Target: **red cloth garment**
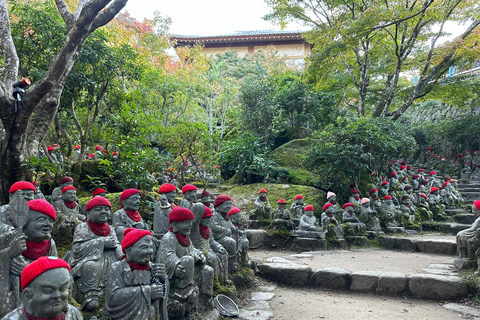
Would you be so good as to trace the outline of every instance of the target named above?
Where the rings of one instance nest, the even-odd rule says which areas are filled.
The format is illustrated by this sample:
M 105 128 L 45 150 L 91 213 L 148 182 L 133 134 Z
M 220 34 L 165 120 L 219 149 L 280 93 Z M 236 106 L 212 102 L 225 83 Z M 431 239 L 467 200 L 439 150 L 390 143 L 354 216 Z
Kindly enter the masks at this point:
M 204 225 L 200 223 L 199 226 L 200 235 L 205 239 L 209 239 L 210 235 L 210 228 L 205 226 Z
M 150 265 L 148 263 L 144 265 L 132 262 L 128 262 L 127 260 L 128 265 L 129 264 L 131 271 L 137 270 L 146 271 L 146 270 L 150 271 Z
M 78 204 L 74 201 L 70 201 L 72 202 L 64 200 L 64 203 L 67 208 L 71 209 L 75 209 L 77 205 Z
M 28 319 L 29 320 L 65 320 L 66 318 L 66 314 L 62 314 L 53 318 L 45 318 L 37 316 L 33 316 L 27 313 L 26 309 L 24 309 L 24 312 Z
M 185 247 L 189 247 L 191 244 L 191 243 L 190 239 L 188 235 L 184 235 L 177 233 L 173 232 L 173 227 L 171 227 L 167 230 L 174 233 L 176 237 L 178 242 L 183 246 Z
M 109 235 L 111 230 L 109 224 L 106 222 L 102 224 L 97 223 L 88 221 L 87 224 L 88 222 L 89 227 L 93 233 L 99 236 L 107 236 Z
M 357 199 L 357 201 L 360 200 L 360 197 L 356 196 L 354 197 L 356 201 Z
M 260 197 L 260 200 L 264 202 L 268 200 L 267 199 L 266 197 Z
M 138 222 L 142 220 L 142 218 L 139 213 L 138 211 L 134 211 L 125 209 L 126 212 L 129 217 L 136 222 Z
M 26 243 L 27 247 L 27 250 L 23 251 L 22 255 L 30 259 L 35 260 L 43 256 L 48 256 L 51 248 L 51 240 L 45 240 L 40 242 L 28 241 L 27 239 Z

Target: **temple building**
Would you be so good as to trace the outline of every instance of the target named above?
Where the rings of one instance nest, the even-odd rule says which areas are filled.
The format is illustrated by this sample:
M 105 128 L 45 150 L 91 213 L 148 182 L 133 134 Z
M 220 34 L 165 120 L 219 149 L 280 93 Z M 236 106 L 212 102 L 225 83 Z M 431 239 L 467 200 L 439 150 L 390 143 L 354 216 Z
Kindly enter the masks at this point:
M 195 36 L 171 35 L 170 39 L 175 47 L 192 46 L 199 44 L 203 46 L 203 52 L 209 55 L 214 55 L 218 53 L 223 53 L 228 50 L 237 51 L 239 56 L 251 55 L 255 52 L 261 50 L 266 52 L 269 47 L 273 46 L 280 56 L 283 56 L 290 60 L 303 60 L 310 54 L 312 45 L 303 37 L 301 31 L 263 31 L 241 31 L 225 35 Z

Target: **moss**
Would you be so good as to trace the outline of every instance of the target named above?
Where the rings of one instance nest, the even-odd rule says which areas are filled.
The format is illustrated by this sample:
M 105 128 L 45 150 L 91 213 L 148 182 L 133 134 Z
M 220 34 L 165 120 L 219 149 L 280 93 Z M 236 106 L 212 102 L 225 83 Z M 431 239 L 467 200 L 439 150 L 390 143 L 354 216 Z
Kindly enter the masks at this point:
M 271 229 L 267 230 L 267 233 L 271 236 L 277 238 L 286 240 L 286 239 L 290 238 L 291 234 L 289 230 L 282 228 L 278 228 L 280 229 Z
M 238 271 L 231 276 L 234 284 L 237 289 L 238 289 L 251 286 L 254 284 L 254 272 L 251 268 L 245 267 L 241 267 Z
M 272 159 L 280 166 L 287 167 L 290 172 L 290 168 L 303 168 L 300 160 L 302 157 L 311 146 L 310 142 L 306 139 L 295 139 L 286 143 L 274 150 L 271 154 Z
M 216 279 L 214 283 L 214 296 L 218 295 L 219 294 L 223 294 L 233 299 L 235 299 L 237 294 L 236 287 L 233 285 L 226 285 L 228 284 L 222 285 L 222 281 L 220 279 Z
M 290 169 L 289 181 L 293 184 L 300 185 L 310 186 L 314 186 L 314 182 L 318 180 L 318 175 L 314 174 L 307 170 L 303 169 Z

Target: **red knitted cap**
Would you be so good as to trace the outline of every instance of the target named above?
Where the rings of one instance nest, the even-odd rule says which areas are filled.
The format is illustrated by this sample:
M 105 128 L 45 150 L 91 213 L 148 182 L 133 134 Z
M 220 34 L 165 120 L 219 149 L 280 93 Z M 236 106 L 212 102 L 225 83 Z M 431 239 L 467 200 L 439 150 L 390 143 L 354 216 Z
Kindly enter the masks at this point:
M 236 207 L 232 207 L 228 213 L 227 215 L 230 216 L 235 214 L 239 212 L 241 212 L 241 210 L 240 209 Z
M 101 151 L 103 148 L 99 145 L 98 144 L 95 148 L 96 151 Z
M 386 195 L 383 199 L 384 200 L 392 200 L 392 197 L 390 195 Z
M 380 184 L 383 186 L 387 184 L 389 184 L 389 182 L 388 181 L 384 181 Z
M 189 191 L 198 190 L 198 188 L 193 185 L 189 184 L 185 185 L 182 189 L 182 194 L 184 194 Z
M 19 190 L 31 190 L 35 192 L 36 190 L 35 186 L 30 182 L 26 181 L 17 181 L 11 186 L 9 190 L 9 194 L 13 194 L 15 192 Z
M 214 216 L 213 215 L 213 214 L 210 208 L 209 207 L 205 207 L 204 216 L 203 214 L 202 218 L 206 218 Z
M 352 194 L 355 193 L 359 193 L 361 192 L 357 189 L 353 189 L 349 192 Z
M 30 210 L 39 212 L 49 216 L 56 220 L 56 213 L 55 209 L 49 202 L 44 199 L 34 199 L 27 202 Z
M 430 189 L 430 193 L 432 193 L 439 190 L 439 188 L 437 187 L 433 187 Z
M 263 193 L 268 193 L 268 191 L 267 190 L 262 188 L 262 189 L 259 190 L 258 194 Z
M 421 193 L 420 196 L 425 197 L 423 198 L 427 199 L 427 196 L 423 193 Z
M 36 260 L 26 266 L 23 270 L 21 276 L 21 290 L 23 290 L 35 279 L 40 275 L 45 272 L 52 269 L 59 268 L 66 268 L 70 272 L 70 267 L 67 262 L 61 259 L 56 257 L 46 256 L 42 256 Z
M 373 192 L 375 192 L 379 190 L 376 188 L 374 188 L 370 190 L 369 192 L 370 196 Z
M 404 190 L 408 190 L 412 189 L 412 186 L 408 185 L 407 184 L 404 188 Z
M 107 191 L 101 188 L 96 188 L 92 193 L 92 197 L 94 197 L 100 194 L 101 193 L 106 193 Z
M 333 206 L 333 204 L 329 202 L 327 202 L 323 207 L 323 211 L 326 211 L 326 209 L 332 206 Z M 312 206 L 307 206 L 310 207 Z M 312 211 L 314 210 L 309 210 Z M 305 209 L 306 211 L 306 208 Z
M 408 167 L 407 165 L 407 170 L 409 170 L 413 169 L 413 166 L 409 165 Z
M 97 206 L 108 206 L 111 210 L 111 206 L 110 201 L 103 197 L 94 197 L 88 202 L 85 208 L 85 211 L 87 211 Z
M 218 207 L 219 206 L 226 201 L 232 201 L 232 200 L 229 196 L 225 195 L 220 195 L 218 196 L 217 196 L 214 202 L 214 208 Z
M 206 190 L 204 190 L 201 195 L 201 197 L 205 197 L 206 196 L 210 197 L 210 193 Z
M 73 182 L 73 178 L 72 178 L 68 176 L 64 176 L 60 181 L 61 185 L 62 184 L 69 182 Z
M 151 231 L 132 228 L 128 228 L 123 231 L 124 237 L 121 244 L 122 248 L 122 252 L 125 253 L 125 249 L 131 246 L 143 237 L 149 235 L 152 237 L 152 233 L 150 232 Z
M 400 168 L 400 170 L 406 169 L 406 166 L 405 165 L 401 165 Z
M 67 186 L 62 189 L 62 194 L 69 190 L 75 190 L 76 192 L 76 188 L 72 185 L 68 186 Z
M 390 176 L 390 177 L 394 177 L 396 175 L 396 171 L 395 171 L 391 173 Z
M 418 169 L 418 172 L 424 172 L 426 170 L 422 169 Z
M 305 211 L 314 211 L 314 207 L 310 205 L 307 205 L 304 210 Z
M 414 180 L 419 178 L 419 175 L 415 174 L 413 175 L 412 176 L 413 181 Z
M 170 223 L 178 221 L 192 220 L 195 218 L 194 215 L 189 209 L 177 206 L 178 207 L 173 208 L 169 215 L 169 221 Z
M 402 160 L 401 165 L 406 165 L 407 163 L 407 161 L 403 161 Z
M 74 148 L 74 150 L 81 149 L 81 146 L 80 145 L 76 145 Z
M 474 206 L 479 210 L 480 210 L 480 200 L 477 200 L 473 202 Z
M 447 181 L 443 183 L 442 188 L 443 190 L 445 188 L 447 184 L 451 184 L 449 183 L 451 182 Z
M 300 194 L 295 196 L 295 200 L 303 199 L 303 196 Z
M 137 193 L 141 194 L 140 190 L 134 189 L 128 189 L 124 191 L 123 191 L 120 197 L 120 202 L 124 202 L 122 201 Z
M 353 204 L 351 203 L 345 203 L 342 207 L 342 209 L 344 209 L 349 206 L 353 207 Z
M 55 150 L 52 146 L 48 146 L 47 149 L 47 151 L 54 151 Z
M 164 193 L 168 193 L 176 190 L 176 186 L 172 184 L 168 183 L 164 184 L 162 184 L 159 189 L 158 193 L 162 194 Z
M 287 201 L 284 199 L 282 198 L 278 200 L 277 203 L 280 204 L 287 204 Z
M 429 174 L 429 175 L 433 175 L 437 173 L 435 171 L 431 171 Z

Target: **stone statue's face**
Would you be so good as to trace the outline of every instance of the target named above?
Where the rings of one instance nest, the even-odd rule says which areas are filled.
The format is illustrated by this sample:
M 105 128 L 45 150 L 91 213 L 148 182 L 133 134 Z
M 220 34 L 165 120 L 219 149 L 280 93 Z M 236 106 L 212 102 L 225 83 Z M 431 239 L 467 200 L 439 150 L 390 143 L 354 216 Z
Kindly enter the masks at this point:
M 334 210 L 333 206 L 329 206 L 326 210 L 325 212 L 327 213 L 327 214 L 335 212 L 334 211 Z
M 193 225 L 193 220 L 187 220 L 183 221 L 176 221 L 172 222 L 173 231 L 177 233 L 179 233 L 183 235 L 189 235 L 191 231 L 192 223 Z
M 223 214 L 227 214 L 230 210 L 232 206 L 232 201 L 225 201 L 220 205 L 216 207 L 216 211 L 217 211 Z
M 208 217 L 206 218 L 202 218 L 200 222 L 200 223 L 206 227 L 210 227 L 212 219 L 210 218 L 212 217 Z
M 164 195 L 167 197 L 167 201 L 170 203 L 173 203 L 176 195 L 176 191 L 175 190 L 170 192 L 169 192 Z
M 297 199 L 296 201 L 295 199 L 295 204 L 299 205 L 303 205 L 303 199 Z
M 137 211 L 140 205 L 140 201 L 141 197 L 139 193 L 137 193 L 123 200 L 122 205 L 123 203 L 124 208 L 128 210 Z
M 378 191 L 373 191 L 375 192 L 372 192 L 371 196 L 374 197 L 378 197 Z
M 68 301 L 70 276 L 67 268 L 55 268 L 47 271 L 41 274 L 28 285 L 21 294 L 21 300 L 28 313 L 33 316 L 48 318 L 56 317 L 67 312 L 68 308 Z
M 210 202 L 210 197 L 208 196 L 202 196 L 201 198 L 201 202 Z
M 360 194 L 358 193 L 353 193 L 352 196 L 355 197 L 359 197 Z
M 67 201 L 71 202 L 76 200 L 76 191 L 74 190 L 68 190 L 62 194 L 62 198 Z
M 387 200 L 383 200 L 385 201 L 385 205 L 389 207 L 392 206 L 393 206 L 393 200 L 389 199 Z
M 100 196 L 106 198 L 106 193 L 100 193 L 96 196 Z
M 411 204 L 411 203 L 410 199 L 405 199 L 403 202 L 403 204 Z
M 278 205 L 278 208 L 281 210 L 285 210 L 287 205 L 288 204 L 284 204 L 282 203 Z
M 197 192 L 196 190 L 193 190 L 185 192 L 184 197 L 187 200 L 192 201 L 196 201 L 197 199 Z
M 125 250 L 126 256 L 126 261 L 131 262 L 137 263 L 142 265 L 146 265 L 150 260 L 153 253 L 153 244 L 152 239 L 150 235 L 146 235 Z
M 88 211 L 86 212 L 87 220 L 88 221 L 100 224 L 107 222 L 111 214 L 111 212 L 110 207 L 106 206 L 95 206 Z
M 22 196 L 24 200 L 28 202 L 29 201 L 34 199 L 34 191 L 32 190 L 22 190 Z
M 264 198 L 268 195 L 267 194 L 263 192 L 259 194 L 259 197 Z
M 239 224 L 241 222 L 242 218 L 242 214 L 243 213 L 240 212 L 236 213 L 232 215 L 230 215 L 230 219 L 232 222 L 233 223 Z
M 53 226 L 54 221 L 52 217 L 36 211 L 29 210 L 28 215 L 28 220 L 26 225 L 24 231 L 27 237 L 27 240 L 32 241 L 39 242 L 51 239 L 51 233 Z
M 305 213 L 308 217 L 312 217 L 314 215 L 314 211 L 312 211 L 308 210 L 310 211 L 305 211 Z M 328 208 L 326 212 L 328 213 Z
M 348 206 L 344 209 L 350 214 L 352 214 L 354 210 L 355 209 L 351 206 Z
M 366 202 L 360 205 L 363 207 L 364 208 L 370 208 L 370 202 Z

